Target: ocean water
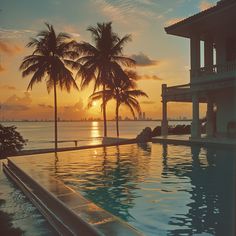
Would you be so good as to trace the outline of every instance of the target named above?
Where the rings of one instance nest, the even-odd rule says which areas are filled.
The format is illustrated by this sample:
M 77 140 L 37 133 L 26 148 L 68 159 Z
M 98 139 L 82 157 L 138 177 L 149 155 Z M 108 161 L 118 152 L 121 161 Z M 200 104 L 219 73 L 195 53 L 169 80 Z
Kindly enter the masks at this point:
M 80 121 L 81 122 L 58 122 L 58 140 L 64 142 L 59 142 L 59 147 L 72 147 L 75 145 L 73 140 L 78 140 L 78 146 L 96 144 L 101 143 L 101 139 L 103 135 L 103 121 L 88 121 L 84 122 Z M 15 125 L 24 138 L 28 140 L 27 147 L 26 145 L 25 149 L 32 149 L 53 148 L 54 146 L 53 140 L 54 140 L 54 122 L 3 122 L 2 124 L 6 126 L 11 125 Z M 120 129 L 120 137 L 127 138 L 134 138 L 146 127 L 154 128 L 159 125 L 160 125 L 160 121 L 119 121 Z M 116 130 L 115 121 L 108 121 L 108 136 L 112 137 L 116 137 Z M 182 124 L 188 124 L 191 122 L 185 121 L 179 121 L 177 122 L 170 122 L 169 125 Z

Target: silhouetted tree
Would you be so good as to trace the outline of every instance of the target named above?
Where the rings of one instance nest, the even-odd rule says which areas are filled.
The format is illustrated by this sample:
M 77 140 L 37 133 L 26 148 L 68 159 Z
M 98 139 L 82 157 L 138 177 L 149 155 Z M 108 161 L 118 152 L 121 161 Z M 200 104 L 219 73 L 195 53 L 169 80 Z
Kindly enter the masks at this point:
M 27 46 L 35 49 L 32 54 L 24 58 L 19 70 L 23 70 L 22 75 L 24 77 L 32 74 L 32 77 L 27 89 L 32 89 L 34 84 L 40 82 L 45 79 L 48 92 L 50 92 L 53 88 L 54 94 L 54 110 L 55 132 L 55 150 L 57 150 L 57 94 L 57 89 L 58 85 L 61 90 L 70 91 L 71 87 L 78 89 L 72 73 L 68 68 L 74 66 L 74 59 L 78 57 L 78 53 L 72 49 L 75 43 L 68 34 L 64 33 L 55 34 L 56 33 L 52 25 L 46 23 L 47 30 L 41 31 L 36 37 L 31 39 Z
M 108 23 L 97 23 L 97 27 L 89 27 L 88 30 L 92 35 L 92 38 L 95 44 L 95 45 L 86 42 L 78 43 L 77 49 L 82 55 L 77 61 L 79 67 L 78 70 L 77 76 L 82 77 L 81 84 L 81 88 L 86 87 L 91 81 L 95 81 L 94 92 L 101 86 L 103 91 L 106 91 L 107 85 L 111 82 L 111 78 L 117 73 L 124 73 L 122 67 L 123 66 L 131 66 L 135 64 L 135 61 L 127 57 L 123 56 L 123 48 L 126 43 L 131 40 L 131 35 L 126 35 L 121 39 L 117 34 L 113 32 L 112 27 L 112 23 L 110 22 Z M 103 102 L 103 106 L 104 134 L 105 138 L 107 135 L 106 112 L 105 92 L 102 95 Z
M 142 96 L 148 97 L 146 93 L 141 90 L 136 90 L 137 84 L 136 86 L 135 80 L 137 79 L 137 75 L 135 72 L 131 71 L 124 71 L 126 72 L 121 74 L 127 78 L 114 77 L 111 83 L 109 83 L 106 90 L 95 92 L 90 96 L 90 100 L 89 105 L 94 101 L 99 100 L 105 97 L 105 103 L 106 103 L 110 100 L 115 99 L 116 103 L 115 118 L 116 116 L 116 125 L 117 137 L 119 137 L 119 109 L 122 104 L 123 104 L 128 107 L 134 118 L 135 116 L 135 111 L 137 111 L 139 115 L 141 112 L 141 108 L 139 103 L 137 99 L 135 98 Z M 104 107 L 102 103 L 102 108 Z
M 26 140 L 21 136 L 19 132 L 16 131 L 16 127 L 14 126 L 12 126 L 6 127 L 0 124 L 0 158 L 5 158 L 12 155 L 16 154 L 18 152 L 23 149 L 24 145 L 26 145 Z

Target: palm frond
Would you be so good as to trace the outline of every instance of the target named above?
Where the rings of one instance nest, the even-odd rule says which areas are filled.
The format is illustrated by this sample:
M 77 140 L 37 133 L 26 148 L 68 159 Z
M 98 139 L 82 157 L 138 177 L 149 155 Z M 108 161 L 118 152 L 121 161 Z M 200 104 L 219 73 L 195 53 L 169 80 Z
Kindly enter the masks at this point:
M 147 98 L 148 98 L 148 95 L 144 92 L 141 90 L 128 90 L 127 92 L 128 96 L 137 97 L 143 96 Z
M 125 35 L 124 37 L 118 40 L 118 42 L 111 50 L 112 53 L 110 54 L 114 55 L 118 55 L 122 54 L 123 48 L 125 44 L 126 43 L 132 40 L 131 37 L 131 35 Z
M 130 58 L 123 56 L 113 56 L 113 60 L 117 62 L 116 63 L 120 64 L 122 66 L 128 67 L 132 67 L 136 65 L 136 61 Z

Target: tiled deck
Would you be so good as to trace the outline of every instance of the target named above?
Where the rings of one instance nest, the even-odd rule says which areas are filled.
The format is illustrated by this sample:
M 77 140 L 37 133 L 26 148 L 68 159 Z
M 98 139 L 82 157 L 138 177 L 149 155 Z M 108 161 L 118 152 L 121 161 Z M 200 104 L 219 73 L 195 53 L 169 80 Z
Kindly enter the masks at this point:
M 43 208 L 42 213 L 47 219 L 47 213 L 45 214 L 47 210 L 52 213 L 48 218 L 49 222 L 51 221 L 53 226 L 59 233 L 64 232 L 69 228 L 68 232 L 71 232 L 71 235 L 90 235 L 88 236 L 97 235 L 127 235 L 132 236 L 143 235 L 132 227 L 118 218 L 109 213 L 83 197 L 80 193 L 76 192 L 72 189 L 65 185 L 60 181 L 54 178 L 50 172 L 42 172 L 39 166 L 39 159 L 32 156 L 21 156 L 19 157 L 14 157 L 8 158 L 8 164 L 4 167 L 6 174 L 14 179 L 11 175 L 16 175 L 15 178 L 19 178 L 25 186 L 19 186 L 24 190 L 32 193 L 35 197 L 30 196 L 32 202 L 38 201 L 36 205 L 39 208 Z M 51 154 L 42 154 L 37 155 L 43 162 L 43 157 Z M 55 216 L 57 224 L 60 223 L 57 227 L 52 218 Z M 61 228 L 60 224 L 64 225 Z

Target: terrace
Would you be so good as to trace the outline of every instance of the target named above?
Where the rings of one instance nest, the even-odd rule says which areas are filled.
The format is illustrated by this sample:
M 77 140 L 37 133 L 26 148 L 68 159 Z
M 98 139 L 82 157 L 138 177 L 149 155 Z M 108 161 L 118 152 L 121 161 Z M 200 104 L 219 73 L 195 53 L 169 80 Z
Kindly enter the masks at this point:
M 192 69 L 190 72 L 193 84 L 208 82 L 212 82 L 217 81 L 223 79 L 232 78 L 236 78 L 236 62 L 234 61 L 232 62 L 228 62 L 223 64 L 213 65 L 202 67 L 199 69 Z

